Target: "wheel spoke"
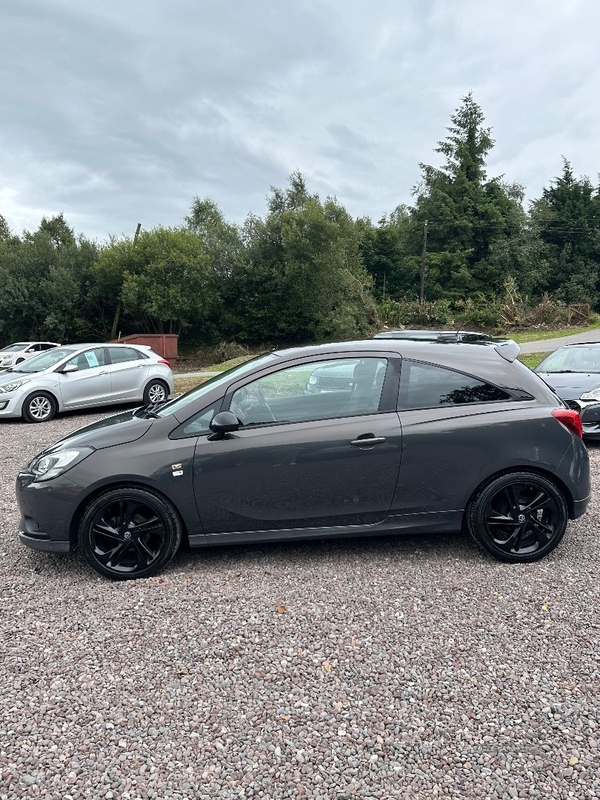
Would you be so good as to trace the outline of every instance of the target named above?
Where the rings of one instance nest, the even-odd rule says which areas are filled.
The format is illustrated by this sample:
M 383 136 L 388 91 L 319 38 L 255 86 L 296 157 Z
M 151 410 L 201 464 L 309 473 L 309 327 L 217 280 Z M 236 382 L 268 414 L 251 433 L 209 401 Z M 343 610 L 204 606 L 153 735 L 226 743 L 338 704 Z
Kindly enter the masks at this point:
M 121 565 L 121 561 L 129 548 L 130 548 L 131 544 L 130 542 L 121 542 L 110 550 L 102 552 L 96 547 L 95 553 L 99 561 L 108 567 L 115 569 Z
M 136 522 L 132 523 L 129 529 L 132 534 L 139 535 L 147 533 L 164 533 L 164 526 L 161 520 L 156 516 L 138 523 Z
M 137 561 L 137 568 L 141 570 L 148 566 L 156 557 L 157 553 L 153 552 L 144 541 L 140 539 L 135 542 Z
M 554 527 L 535 518 L 530 518 L 530 528 L 537 538 L 540 545 L 545 544 L 550 539 L 554 532 Z
M 518 527 L 515 528 L 506 539 L 498 539 L 492 535 L 492 537 L 497 546 L 507 552 L 513 552 L 519 546 L 523 533 L 523 526 L 518 524 Z
M 105 520 L 101 520 L 101 521 L 94 523 L 92 531 L 95 535 L 104 536 L 120 540 L 122 538 L 117 530 Z
M 523 507 L 523 513 L 531 513 L 545 506 L 551 499 L 546 492 L 540 491 L 535 498 L 531 500 L 528 504 Z
M 119 527 L 119 532 L 122 536 L 126 531 L 130 529 L 133 514 L 136 508 L 135 504 L 129 501 L 121 501 L 119 508 L 119 516 L 120 520 Z
M 493 516 L 489 516 L 487 520 L 488 524 L 496 525 L 509 526 L 519 526 L 521 523 L 510 516 L 496 512 L 495 512 Z

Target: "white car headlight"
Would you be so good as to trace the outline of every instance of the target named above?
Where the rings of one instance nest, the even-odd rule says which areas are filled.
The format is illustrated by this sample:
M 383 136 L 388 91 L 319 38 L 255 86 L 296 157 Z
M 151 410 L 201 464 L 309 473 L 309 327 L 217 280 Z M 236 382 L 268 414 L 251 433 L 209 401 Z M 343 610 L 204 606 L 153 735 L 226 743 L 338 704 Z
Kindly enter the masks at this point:
M 94 450 L 88 447 L 61 450 L 38 456 L 28 465 L 28 469 L 35 477 L 36 481 L 45 481 L 50 480 L 62 474 L 91 454 Z
M 17 379 L 8 383 L 0 385 L 0 393 L 8 393 L 14 391 L 24 385 L 30 382 L 32 380 L 29 378 L 25 378 L 23 379 Z
M 588 392 L 581 394 L 580 399 L 585 400 L 596 400 L 600 401 L 600 385 L 594 389 Z

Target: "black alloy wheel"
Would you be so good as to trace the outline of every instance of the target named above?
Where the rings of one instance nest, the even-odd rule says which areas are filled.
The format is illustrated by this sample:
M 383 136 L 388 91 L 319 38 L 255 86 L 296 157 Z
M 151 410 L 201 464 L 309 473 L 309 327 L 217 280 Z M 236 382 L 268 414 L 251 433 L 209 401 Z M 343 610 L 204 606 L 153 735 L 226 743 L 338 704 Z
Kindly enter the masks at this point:
M 145 405 L 161 403 L 167 400 L 169 396 L 169 389 L 166 383 L 161 380 L 153 380 L 145 388 L 143 396 L 143 401 Z
M 515 563 L 524 563 L 541 559 L 558 545 L 564 536 L 568 520 L 568 510 L 564 495 L 553 482 L 538 474 L 526 472 L 517 472 L 495 478 L 477 492 L 467 508 L 467 526 L 472 536 L 479 545 L 500 560 Z
M 171 504 L 161 496 L 147 489 L 132 486 L 109 490 L 92 501 L 82 519 L 79 530 L 79 543 L 88 562 L 93 569 L 104 576 L 119 580 L 149 577 L 160 571 L 174 556 L 180 544 L 182 535 L 182 525 L 177 513 Z
M 22 417 L 26 422 L 33 423 L 45 422 L 50 420 L 55 416 L 57 409 L 57 404 L 55 398 L 48 393 L 42 392 L 34 392 L 25 399 L 22 408 Z

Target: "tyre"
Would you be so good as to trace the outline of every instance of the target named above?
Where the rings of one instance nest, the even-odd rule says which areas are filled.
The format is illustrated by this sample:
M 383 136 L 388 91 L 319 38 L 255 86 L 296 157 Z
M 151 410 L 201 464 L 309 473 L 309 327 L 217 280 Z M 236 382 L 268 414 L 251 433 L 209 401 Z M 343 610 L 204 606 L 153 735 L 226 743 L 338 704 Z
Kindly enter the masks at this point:
M 555 484 L 543 476 L 528 472 L 516 472 L 495 478 L 478 490 L 469 503 L 466 515 L 467 526 L 471 535 L 480 546 L 501 561 L 517 563 L 531 562 L 542 558 L 554 549 L 563 538 L 568 520 L 568 511 L 565 497 Z
M 57 402 L 53 396 L 44 392 L 34 392 L 27 397 L 24 402 L 22 408 L 22 416 L 25 421 L 31 423 L 45 422 L 51 420 L 55 415 L 57 411 Z
M 143 396 L 143 401 L 145 405 L 159 403 L 166 401 L 169 396 L 169 390 L 168 386 L 163 380 L 155 379 L 150 382 L 145 388 Z
M 149 490 L 138 487 L 125 487 L 107 491 L 92 501 L 86 510 L 79 526 L 79 543 L 86 559 L 92 568 L 101 575 L 118 580 L 146 578 L 156 574 L 172 560 L 181 542 L 182 524 L 173 506 L 161 496 Z

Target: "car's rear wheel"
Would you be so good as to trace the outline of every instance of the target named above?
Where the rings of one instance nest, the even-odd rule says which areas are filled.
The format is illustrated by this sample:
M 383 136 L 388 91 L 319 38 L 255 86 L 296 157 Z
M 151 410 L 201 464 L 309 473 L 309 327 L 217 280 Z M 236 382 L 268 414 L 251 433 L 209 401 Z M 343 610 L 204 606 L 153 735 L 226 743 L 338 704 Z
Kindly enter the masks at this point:
M 156 379 L 150 382 L 146 387 L 144 391 L 143 400 L 144 404 L 154 404 L 163 402 L 167 400 L 169 395 L 169 388 L 167 384 L 161 380 Z
M 34 392 L 27 397 L 24 402 L 22 408 L 22 416 L 24 420 L 31 423 L 35 423 L 49 421 L 55 416 L 57 409 L 57 404 L 55 398 L 50 394 L 43 392 Z
M 563 493 L 553 482 L 538 474 L 523 471 L 497 477 L 482 487 L 471 500 L 467 509 L 466 519 L 468 528 L 473 538 L 480 546 L 500 560 L 508 562 L 530 562 L 540 559 L 553 550 L 563 538 L 568 520 L 567 504 Z
M 104 576 L 119 580 L 151 577 L 156 574 L 170 562 L 179 547 L 182 535 L 182 524 L 174 507 L 161 496 L 141 487 L 125 487 L 105 492 L 92 501 L 86 510 L 79 526 L 79 542 L 86 559 L 93 569 Z

